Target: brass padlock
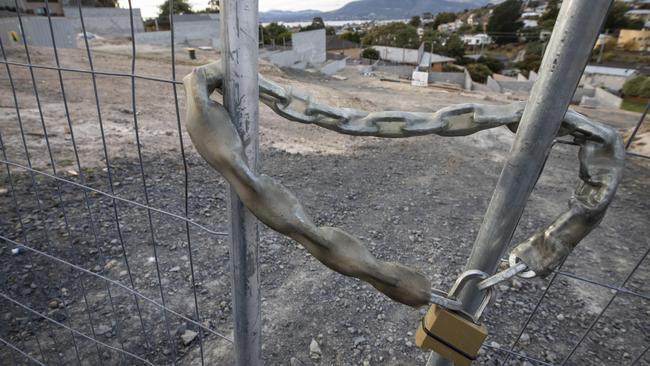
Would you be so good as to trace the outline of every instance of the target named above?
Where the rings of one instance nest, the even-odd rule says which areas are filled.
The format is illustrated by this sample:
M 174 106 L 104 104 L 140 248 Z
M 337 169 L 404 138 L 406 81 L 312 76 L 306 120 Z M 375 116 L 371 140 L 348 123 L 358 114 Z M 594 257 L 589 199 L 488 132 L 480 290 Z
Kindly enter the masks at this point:
M 438 305 L 432 305 L 422 320 L 416 332 L 416 345 L 420 348 L 436 352 L 451 361 L 457 366 L 469 366 L 475 360 L 482 345 L 488 334 L 487 328 L 479 320 L 480 316 L 490 302 L 494 293 L 491 287 L 486 290 L 486 296 L 474 315 L 446 309 Z M 469 270 L 460 275 L 448 295 L 451 298 L 455 298 L 462 287 L 467 281 L 473 278 L 484 279 L 488 277 L 486 273 L 476 270 Z

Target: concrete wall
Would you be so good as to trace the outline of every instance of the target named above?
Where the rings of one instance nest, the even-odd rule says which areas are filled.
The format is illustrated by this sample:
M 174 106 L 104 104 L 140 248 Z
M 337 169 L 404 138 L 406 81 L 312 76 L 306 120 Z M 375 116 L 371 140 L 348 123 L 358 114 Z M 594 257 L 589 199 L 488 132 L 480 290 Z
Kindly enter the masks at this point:
M 577 88 L 572 99 L 571 103 L 575 104 L 579 104 L 582 103 L 582 99 L 585 97 L 593 97 L 595 94 L 595 89 L 588 85 L 584 85 L 586 86 L 581 86 Z
M 473 90 L 473 84 L 474 84 L 472 79 L 471 76 L 467 70 L 468 69 L 464 69 L 464 75 L 465 79 L 464 84 L 464 89 L 467 90 Z
M 82 10 L 86 31 L 104 37 L 109 36 L 130 36 L 131 32 L 130 17 L 129 9 L 111 8 L 100 8 L 84 7 Z M 76 33 L 82 32 L 79 10 L 77 7 L 64 7 L 65 17 L 73 21 Z M 135 33 L 144 32 L 144 26 L 140 11 L 140 9 L 133 8 L 133 27 Z
M 320 72 L 327 75 L 331 75 L 345 68 L 347 64 L 347 58 L 330 62 L 324 66 L 320 69 Z
M 617 96 L 601 88 L 596 88 L 593 97 L 583 96 L 580 102 L 580 106 L 592 107 L 597 108 L 595 107 L 607 108 L 620 109 L 623 100 Z
M 502 89 L 500 85 L 495 79 L 490 76 L 488 76 L 486 86 L 491 90 L 495 92 L 500 93 L 502 92 Z
M 179 44 L 187 44 L 193 46 L 205 46 L 220 47 L 220 23 L 218 18 L 213 18 L 209 20 L 177 22 L 174 23 L 175 33 L 175 41 Z
M 165 45 L 171 45 L 171 31 L 159 31 L 157 32 L 143 32 L 135 34 L 135 40 L 136 44 Z
M 500 85 L 503 92 L 524 93 L 529 94 L 532 89 L 534 82 L 530 81 L 498 81 L 497 83 Z
M 285 51 L 273 52 L 269 53 L 264 56 L 266 58 L 271 62 L 279 67 L 289 67 L 296 63 L 295 55 L 292 50 L 287 50 L 289 51 Z
M 621 90 L 624 84 L 628 77 L 622 76 L 613 75 L 595 74 L 584 74 L 580 82 L 584 84 L 589 84 L 598 87 L 604 87 L 610 90 L 615 91 Z
M 373 71 L 382 72 L 386 73 L 393 74 L 401 78 L 410 78 L 414 69 L 414 66 L 404 65 L 373 65 Z
M 175 44 L 194 47 L 205 46 L 211 46 L 217 48 L 221 46 L 220 42 L 219 23 L 218 19 L 210 19 L 212 20 L 200 21 L 175 22 Z M 135 34 L 136 43 L 158 45 L 170 45 L 171 41 L 171 31 L 160 31 L 158 32 L 143 32 Z
M 462 72 L 429 72 L 429 82 L 432 83 L 437 83 L 435 82 L 444 83 L 455 84 L 462 88 L 465 88 L 465 74 Z
M 25 37 L 29 46 L 49 47 L 53 47 L 49 23 L 47 17 L 30 17 L 22 17 Z M 65 18 L 57 17 L 52 17 L 51 19 L 57 48 L 77 48 L 76 35 L 73 21 Z M 18 18 L 9 17 L 7 18 L 0 18 L 0 37 L 2 37 L 3 44 L 8 45 L 17 44 L 12 39 L 10 34 L 13 30 L 19 37 L 22 37 L 19 25 Z M 22 38 L 19 39 L 18 45 L 22 44 Z
M 326 37 L 325 28 L 311 31 L 294 33 L 292 35 L 292 48 L 295 53 L 297 60 L 307 62 L 311 64 L 318 64 L 326 62 Z

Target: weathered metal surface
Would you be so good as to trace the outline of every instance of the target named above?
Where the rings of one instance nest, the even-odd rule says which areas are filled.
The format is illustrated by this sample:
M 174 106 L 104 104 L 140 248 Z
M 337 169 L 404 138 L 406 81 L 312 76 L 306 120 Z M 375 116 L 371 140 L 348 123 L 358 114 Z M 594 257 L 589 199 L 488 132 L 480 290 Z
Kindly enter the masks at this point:
M 580 182 L 567 211 L 553 223 L 515 249 L 540 274 L 548 273 L 552 267 L 568 254 L 566 249 L 571 248 L 598 224 L 604 213 L 604 208 L 611 202 L 610 189 L 615 190 L 620 180 L 624 156 L 621 152 L 622 142 L 616 131 L 609 128 L 596 128 L 598 133 L 607 131 L 606 135 L 595 137 L 591 130 L 597 125 L 567 110 L 589 58 L 598 34 L 613 0 L 564 0 L 560 9 L 556 23 L 541 64 L 538 79 L 533 87 L 510 153 L 499 178 L 466 266 L 467 269 L 479 269 L 492 274 L 508 248 L 531 193 L 541 173 L 558 131 L 562 132 L 561 126 L 568 127 L 580 145 Z M 477 307 L 482 294 L 476 286 L 468 286 L 459 296 L 468 312 Z M 427 365 L 442 366 L 451 364 L 433 354 Z M 588 164 L 597 164 L 594 168 L 586 168 Z M 605 153 L 609 159 L 599 158 Z M 588 126 L 587 130 L 575 133 Z
M 219 64 L 211 64 L 197 68 L 184 79 L 188 99 L 187 116 L 187 128 L 195 147 L 204 158 L 229 181 L 246 206 L 263 222 L 273 229 L 290 237 L 302 244 L 309 252 L 328 267 L 342 274 L 359 278 L 369 283 L 392 299 L 411 306 L 426 306 L 431 300 L 431 286 L 425 276 L 409 268 L 395 263 L 379 261 L 357 239 L 337 228 L 316 226 L 306 213 L 297 198 L 273 178 L 255 173 L 246 163 L 241 140 L 223 107 L 209 98 L 210 94 L 222 87 L 223 73 Z M 580 239 L 595 227 L 607 208 L 620 181 L 624 157 L 622 143 L 616 132 L 609 127 L 590 121 L 576 112 L 568 111 L 558 135 L 571 135 L 580 147 L 580 182 L 568 210 L 551 224 L 519 246 L 520 259 L 531 262 L 531 268 L 543 275 L 567 255 Z M 504 125 L 515 131 L 522 115 L 526 103 L 515 103 L 501 106 L 466 104 L 448 107 L 434 113 L 386 112 L 371 113 L 354 109 L 329 107 L 311 100 L 308 96 L 284 89 L 260 76 L 260 100 L 282 115 L 294 121 L 314 124 L 346 134 L 386 137 L 404 137 L 429 134 L 448 136 L 468 135 L 478 131 Z
M 257 171 L 259 142 L 258 133 L 259 128 L 258 61 L 258 0 L 227 0 L 222 2 L 221 18 L 223 41 L 223 97 L 225 109 L 221 109 L 223 116 L 229 123 L 229 127 L 234 135 L 233 140 L 238 142 L 238 165 L 245 165 L 252 175 Z M 258 260 L 258 235 L 257 220 L 242 202 L 237 179 L 229 179 L 231 185 L 228 197 L 230 246 L 230 262 L 232 277 L 232 293 L 234 328 L 234 344 L 236 365 L 241 366 L 258 365 L 262 364 L 261 351 L 261 321 Z

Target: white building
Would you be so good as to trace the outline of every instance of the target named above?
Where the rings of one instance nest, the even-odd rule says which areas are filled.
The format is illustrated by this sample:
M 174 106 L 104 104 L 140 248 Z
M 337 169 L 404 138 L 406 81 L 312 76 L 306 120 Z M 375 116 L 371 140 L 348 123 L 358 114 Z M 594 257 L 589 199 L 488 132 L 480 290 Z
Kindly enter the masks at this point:
M 438 27 L 438 31 L 445 32 L 454 32 L 461 28 L 464 24 L 462 20 L 458 19 L 456 21 L 439 25 Z
M 534 28 L 538 27 L 538 21 L 533 19 L 523 19 L 523 28 Z
M 488 45 L 493 43 L 493 39 L 488 35 L 484 33 L 478 33 L 480 34 L 468 35 L 464 35 L 462 36 L 462 40 L 466 45 L 477 46 Z
M 526 12 L 522 13 L 521 18 L 524 19 L 538 19 L 543 14 L 533 11 L 529 12 Z

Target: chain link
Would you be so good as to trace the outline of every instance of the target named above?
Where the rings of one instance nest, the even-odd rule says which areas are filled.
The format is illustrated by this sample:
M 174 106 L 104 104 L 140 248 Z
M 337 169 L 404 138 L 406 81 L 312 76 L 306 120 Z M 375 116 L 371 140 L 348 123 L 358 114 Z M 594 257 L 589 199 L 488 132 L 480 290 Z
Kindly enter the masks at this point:
M 223 84 L 223 72 L 218 64 L 209 64 L 198 68 L 184 79 L 188 98 L 187 117 L 188 131 L 197 150 L 214 168 L 223 174 L 248 208 L 263 222 L 273 229 L 297 240 L 324 264 L 340 273 L 362 279 L 396 301 L 413 306 L 436 303 L 450 309 L 459 309 L 461 305 L 453 293 L 445 295 L 440 291 L 433 290 L 425 276 L 409 267 L 379 260 L 368 251 L 359 240 L 339 229 L 314 225 L 296 197 L 278 182 L 267 176 L 257 174 L 249 168 L 243 158 L 243 142 L 222 106 L 209 99 L 209 95 Z M 579 147 L 580 181 L 569 204 L 569 209 L 557 217 L 554 221 L 514 248 L 511 255 L 523 263 L 513 263 L 510 268 L 489 278 L 481 274 L 480 288 L 489 290 L 495 285 L 527 270 L 527 274 L 545 276 L 568 256 L 579 241 L 598 225 L 611 201 L 621 180 L 625 154 L 620 136 L 613 128 L 591 121 L 570 109 L 566 114 L 558 136 L 571 135 Z M 260 100 L 281 116 L 294 121 L 315 125 L 349 135 L 386 137 L 397 138 L 433 134 L 444 136 L 461 136 L 504 125 L 514 132 L 523 114 L 526 102 L 498 105 L 462 104 L 448 107 L 433 113 L 393 111 L 379 112 L 368 112 L 350 108 L 338 108 L 315 102 L 308 94 L 278 85 L 260 76 Z

